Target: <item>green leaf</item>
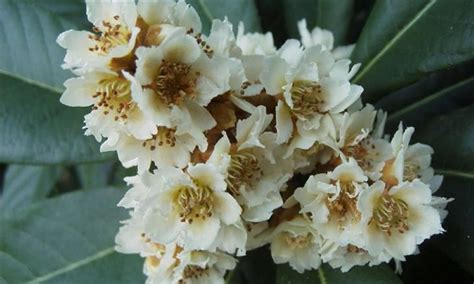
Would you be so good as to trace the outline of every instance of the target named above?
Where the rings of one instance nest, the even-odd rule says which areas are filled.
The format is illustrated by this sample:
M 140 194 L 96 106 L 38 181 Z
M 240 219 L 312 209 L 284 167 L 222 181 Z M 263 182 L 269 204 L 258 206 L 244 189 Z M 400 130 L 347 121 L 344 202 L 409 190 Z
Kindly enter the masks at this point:
M 91 137 L 85 137 L 82 128 L 82 118 L 86 113 L 86 109 L 70 108 L 61 104 L 58 98 L 53 92 L 43 89 L 42 93 L 38 93 L 39 88 L 10 77 L 0 75 L 0 83 L 2 87 L 0 91 L 1 100 L 0 109 L 0 155 L 0 161 L 10 163 L 47 164 L 68 164 L 111 159 L 112 154 L 99 154 L 99 144 Z
M 396 274 L 386 265 L 380 265 L 375 267 L 361 266 L 354 267 L 349 271 L 345 273 L 342 272 L 338 269 L 332 269 L 327 265 L 323 265 L 317 270 L 308 271 L 302 274 L 298 273 L 289 266 L 289 265 L 277 265 L 277 284 L 309 284 L 307 283 L 316 284 L 342 284 L 346 283 L 354 284 L 358 283 L 365 284 L 373 284 L 378 283 L 382 284 L 397 283 L 402 283 Z
M 358 41 L 352 57 L 353 62 L 363 62 L 362 68 L 356 76 L 353 81 L 363 86 L 365 90 L 365 100 L 372 102 L 381 97 L 386 92 L 413 82 L 431 72 L 452 66 L 474 58 L 474 39 L 472 35 L 474 27 L 474 2 L 467 0 L 440 1 L 434 0 L 378 0 L 373 9 Z
M 437 174 L 441 174 L 445 176 L 443 184 L 437 195 L 456 198 L 453 202 L 449 203 L 447 209 L 449 213 L 444 225 L 447 231 L 442 237 L 436 239 L 436 246 L 456 261 L 465 269 L 474 273 L 472 263 L 474 263 L 474 225 L 472 217 L 474 210 L 471 204 L 474 196 L 474 104 L 463 109 L 438 117 L 427 123 L 425 127 L 418 129 L 415 136 L 416 140 L 430 145 L 434 148 L 433 165 Z
M 297 26 L 297 22 L 305 17 L 309 30 L 313 29 L 315 26 L 332 31 L 334 35 L 336 46 L 345 43 L 353 12 L 354 4 L 354 0 L 341 0 L 337 1 L 331 0 L 301 0 L 297 1 L 291 0 L 283 0 L 283 9 L 285 16 L 286 27 L 287 31 L 292 38 L 300 38 Z
M 114 236 L 118 229 L 119 220 L 126 218 L 126 213 L 115 206 L 124 192 L 116 189 L 101 189 L 92 191 L 84 191 L 68 194 L 39 203 L 32 208 L 10 219 L 0 219 L 0 275 L 0 279 L 7 283 L 141 283 L 145 280 L 141 274 L 142 261 L 139 257 L 120 255 L 114 251 Z
M 242 21 L 245 25 L 245 31 L 252 32 L 261 31 L 260 22 L 255 4 L 253 0 L 236 0 L 228 1 L 206 0 L 191 0 L 186 1 L 193 6 L 200 15 L 203 26 L 203 32 L 207 34 L 211 28 L 212 20 L 217 19 L 223 20 L 226 16 L 234 26 L 234 30 L 235 32 L 238 25 Z
M 19 210 L 45 198 L 53 188 L 62 173 L 62 169 L 58 167 L 30 166 L 10 165 L 7 169 L 5 176 L 3 190 L 3 194 L 0 200 L 0 214 L 6 215 L 11 214 Z
M 471 205 L 474 198 L 474 178 L 459 178 L 446 175 L 442 186 L 436 194 L 456 199 L 447 205 L 448 215 L 443 223 L 443 228 L 447 231 L 442 235 L 434 237 L 432 242 L 439 250 L 443 252 L 464 269 L 472 274 L 474 274 L 474 243 L 474 222 L 472 216 L 474 216 L 474 207 Z
M 106 186 L 111 178 L 110 176 L 113 169 L 112 162 L 107 162 L 105 163 L 97 163 L 83 164 L 76 166 L 76 168 L 82 188 L 87 189 L 91 189 Z
M 425 124 L 423 128 L 417 129 L 415 136 L 416 140 L 432 146 L 436 152 L 433 158 L 433 166 L 438 173 L 455 177 L 474 179 L 474 104 L 470 106 L 436 118 Z
M 65 79 L 72 76 L 60 68 L 65 52 L 55 42 L 56 38 L 61 31 L 78 27 L 69 18 L 72 12 L 81 7 L 81 13 L 86 14 L 83 5 L 79 5 L 77 0 L 63 1 L 56 9 L 57 13 L 45 8 L 53 6 L 51 1 L 0 0 L 0 26 L 4 32 L 0 33 L 0 86 L 1 103 L 0 108 L 0 161 L 12 163 L 49 164 L 87 162 L 107 159 L 112 156 L 98 154 L 98 144 L 90 137 L 84 137 L 81 127 L 85 110 L 69 108 L 59 103 L 59 97 L 62 91 L 62 84 Z M 69 2 L 71 9 L 67 10 Z
M 127 168 L 123 167 L 121 163 L 118 161 L 112 165 L 112 176 L 111 181 L 110 181 L 112 185 L 119 185 L 119 186 L 124 184 L 124 178 L 137 175 L 137 170 L 134 168 Z
M 387 119 L 387 123 L 391 129 L 396 128 L 400 120 L 403 121 L 404 125 L 417 127 L 436 116 L 461 108 L 466 105 L 466 102 L 472 101 L 472 90 L 474 87 L 474 75 L 465 79 L 444 87 L 426 95 L 423 93 L 424 83 L 403 92 L 399 92 L 389 96 L 390 100 L 385 100 L 384 105 L 391 104 L 390 108 L 395 111 L 389 113 Z M 402 104 L 403 98 L 410 96 L 415 98 L 421 94 L 422 96 L 416 100 L 412 100 L 407 104 Z M 398 107 L 392 105 L 397 105 L 397 96 L 398 98 Z M 432 79 L 441 79 L 436 76 Z M 385 109 L 383 105 L 381 109 Z

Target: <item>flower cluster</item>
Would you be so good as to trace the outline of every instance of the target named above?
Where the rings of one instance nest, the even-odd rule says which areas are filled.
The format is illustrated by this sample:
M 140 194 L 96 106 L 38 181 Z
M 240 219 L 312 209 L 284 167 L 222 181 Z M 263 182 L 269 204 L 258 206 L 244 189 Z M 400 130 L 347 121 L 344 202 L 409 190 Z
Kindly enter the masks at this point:
M 120 206 L 130 209 L 130 219 L 126 220 L 116 236 L 117 251 L 138 254 L 145 258 L 144 273 L 148 276 L 147 283 L 223 283 L 225 274 L 236 266 L 235 256 L 245 255 L 247 251 L 270 243 L 272 257 L 276 263 L 288 263 L 299 272 L 318 268 L 323 261 L 346 272 L 355 265 L 373 265 L 392 260 L 403 261 L 405 256 L 415 253 L 419 244 L 434 234 L 441 233 L 447 199 L 431 196 L 443 181 L 430 167 L 432 148 L 426 145 L 409 143 L 414 129 L 400 127 L 391 139 L 383 133 L 386 114 L 360 102 L 363 88 L 350 82 L 360 66 L 348 60 L 353 46 L 334 48 L 332 33 L 318 28 L 309 31 L 304 20 L 298 24 L 302 40 L 288 40 L 280 48 L 274 47 L 272 34 L 246 33 L 241 23 L 235 36 L 232 23 L 215 19 L 208 37 L 201 33 L 202 26 L 197 12 L 182 0 L 112 1 L 87 1 L 87 17 L 94 26 L 92 31 L 66 31 L 59 36 L 58 43 L 67 50 L 64 66 L 78 76 L 67 80 L 61 102 L 70 106 L 91 106 L 91 112 L 85 116 L 86 135 L 93 135 L 101 143 L 101 151 L 116 151 L 124 167 L 137 166 L 137 176 L 125 178 L 131 188 L 120 202 Z

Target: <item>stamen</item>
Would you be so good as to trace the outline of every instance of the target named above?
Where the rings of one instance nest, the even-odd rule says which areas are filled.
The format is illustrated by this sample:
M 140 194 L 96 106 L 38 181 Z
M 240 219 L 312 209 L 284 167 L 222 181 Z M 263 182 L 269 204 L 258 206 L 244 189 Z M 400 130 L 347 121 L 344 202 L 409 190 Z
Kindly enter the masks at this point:
M 313 239 L 313 238 L 312 234 L 308 233 L 306 235 L 302 235 L 296 236 L 290 233 L 285 233 L 284 238 L 285 241 L 288 246 L 292 249 L 296 249 L 307 248 L 311 243 Z
M 153 151 L 158 147 L 166 146 L 171 147 L 175 147 L 176 145 L 176 135 L 175 137 L 176 129 L 174 128 L 169 128 L 160 126 L 157 130 L 157 133 L 153 135 L 150 139 L 143 141 L 142 146 L 145 147 L 149 147 L 150 150 Z
M 231 159 L 230 166 L 228 170 L 228 176 L 226 180 L 229 189 L 231 193 L 235 196 L 240 195 L 240 187 L 242 186 L 251 187 L 255 180 L 262 176 L 263 172 L 260 167 L 258 160 L 251 152 L 243 151 L 238 152 L 238 153 L 231 155 Z
M 419 172 L 420 174 L 421 167 L 413 163 L 406 161 L 405 160 L 404 168 L 403 177 L 405 181 L 412 181 L 415 179 L 420 177 Z
M 144 86 L 153 90 L 163 102 L 169 106 L 174 105 L 179 105 L 184 101 L 186 97 L 193 97 L 196 84 L 196 80 L 200 73 L 192 71 L 189 65 L 181 63 L 168 62 L 164 60 L 159 68 L 158 76 L 152 84 Z
M 99 81 L 96 89 L 96 93 L 92 97 L 96 99 L 96 103 L 92 107 L 93 110 L 101 109 L 104 115 L 113 114 L 115 121 L 127 119 L 129 111 L 133 109 L 135 105 L 131 99 L 131 95 L 130 82 L 124 78 L 118 77 L 109 77 Z
M 395 198 L 385 193 L 380 199 L 376 208 L 374 212 L 374 215 L 371 221 L 374 221 L 378 229 L 384 232 L 390 237 L 393 229 L 397 230 L 399 233 L 403 233 L 409 230 L 408 223 L 408 219 L 409 215 L 408 206 L 406 202 L 400 199 Z
M 205 267 L 204 268 L 197 265 L 190 265 L 186 266 L 183 272 L 183 279 L 180 279 L 178 283 L 182 284 L 185 283 L 185 279 L 197 279 L 203 276 L 204 275 L 208 275 L 208 269 L 209 268 Z
M 360 167 L 365 170 L 370 170 L 373 165 L 373 153 L 378 153 L 375 151 L 375 146 L 371 138 L 367 137 L 355 145 L 345 146 L 342 150 L 345 156 L 354 158 L 357 162 Z
M 291 89 L 291 97 L 293 102 L 293 106 L 292 111 L 296 116 L 301 116 L 306 117 L 314 114 L 315 113 L 320 112 L 320 106 L 325 102 L 322 98 L 322 92 L 321 85 L 315 82 L 309 81 L 295 81 Z
M 96 34 L 90 35 L 89 38 L 95 41 L 95 45 L 89 48 L 90 51 L 96 53 L 100 55 L 107 55 L 111 49 L 117 46 L 124 45 L 128 44 L 131 36 L 131 33 L 128 28 L 124 25 L 120 25 L 120 17 L 117 15 L 112 18 L 118 23 L 113 24 L 104 20 L 102 24 L 104 29 L 97 27 L 93 27 L 92 31 Z
M 341 225 L 345 222 L 348 217 L 352 217 L 352 222 L 357 222 L 360 220 L 361 216 L 360 212 L 357 209 L 357 194 L 356 189 L 352 181 L 339 181 L 341 191 L 338 196 L 334 200 L 334 196 L 330 195 L 327 198 L 325 203 L 327 207 L 331 213 L 329 218 L 337 218 L 337 219 Z M 333 181 L 333 184 L 336 184 L 336 181 Z
M 194 186 L 181 186 L 178 190 L 174 202 L 175 209 L 177 210 L 182 222 L 186 222 L 190 224 L 196 219 L 200 219 L 205 220 L 213 215 L 214 196 L 211 189 L 207 186 L 203 184 L 196 180 L 194 180 Z

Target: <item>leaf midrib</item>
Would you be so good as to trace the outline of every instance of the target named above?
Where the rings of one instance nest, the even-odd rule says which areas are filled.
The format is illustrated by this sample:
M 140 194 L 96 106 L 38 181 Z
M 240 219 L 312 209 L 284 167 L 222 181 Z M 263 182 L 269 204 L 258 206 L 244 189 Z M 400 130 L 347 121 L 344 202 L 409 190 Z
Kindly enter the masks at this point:
M 0 68 L 0 75 L 4 75 L 16 80 L 18 80 L 22 82 L 54 93 L 61 94 L 63 91 L 63 89 L 55 87 L 33 79 L 17 74 L 11 72 Z M 37 5 L 36 1 L 20 1 L 27 5 L 31 5 L 35 7 L 35 9 L 39 9 L 49 14 L 53 17 L 59 18 L 63 21 L 70 23 L 72 27 L 77 25 L 72 21 L 66 17 L 63 17 L 44 7 L 39 5 Z M 19 1 L 9 1 L 14 3 Z
M 393 113 L 387 117 L 387 121 L 390 121 L 398 118 L 403 115 L 412 111 L 428 103 L 445 95 L 458 88 L 470 83 L 474 82 L 474 76 L 461 81 L 455 84 L 440 90 L 420 100 L 401 109 Z
M 204 13 L 208 19 L 210 23 L 211 25 L 214 18 L 212 14 L 212 13 L 209 8 L 203 0 L 198 0 L 198 2 L 202 9 Z
M 22 82 L 48 91 L 51 92 L 58 94 L 62 94 L 63 90 L 64 89 L 57 88 L 43 83 L 39 81 L 15 74 L 2 69 L 0 69 L 0 75 L 3 75 Z
M 378 53 L 374 56 L 356 76 L 353 81 L 355 83 L 359 82 L 364 75 L 374 66 L 387 51 L 392 48 L 403 35 L 423 16 L 438 0 L 430 0 L 408 23 L 408 24 L 401 29 Z
M 458 170 L 446 169 L 435 169 L 435 173 L 438 174 L 445 176 L 455 177 L 460 178 L 470 179 L 474 180 L 474 172 L 463 172 Z
M 71 263 L 63 267 L 56 270 L 35 278 L 25 283 L 29 284 L 40 283 L 46 281 L 58 276 L 74 270 L 91 263 L 100 259 L 108 256 L 115 252 L 114 247 L 109 247 L 99 251 L 95 254 L 77 261 Z

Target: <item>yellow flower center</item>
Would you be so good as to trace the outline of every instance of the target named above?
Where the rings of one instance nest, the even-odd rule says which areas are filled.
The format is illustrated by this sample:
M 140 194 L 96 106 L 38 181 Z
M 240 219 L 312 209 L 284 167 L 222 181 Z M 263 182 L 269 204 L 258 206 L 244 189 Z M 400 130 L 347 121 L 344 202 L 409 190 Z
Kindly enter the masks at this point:
M 352 181 L 340 181 L 340 185 L 341 191 L 336 199 L 331 200 L 332 196 L 328 196 L 326 200 L 326 205 L 330 212 L 329 218 L 336 218 L 341 224 L 345 222 L 348 217 L 352 219 L 352 222 L 356 222 L 360 220 L 360 213 L 357 209 L 357 199 L 354 185 Z M 337 181 L 333 181 L 334 185 Z
M 105 115 L 113 113 L 115 121 L 128 119 L 128 114 L 135 106 L 131 99 L 131 95 L 130 82 L 124 78 L 120 77 L 109 77 L 99 81 L 96 89 L 96 93 L 92 96 L 96 99 L 96 103 L 92 107 L 93 110 L 97 110 L 101 109 Z
M 419 178 L 420 166 L 408 161 L 405 161 L 404 167 L 403 178 L 406 181 L 412 181 L 417 178 Z
M 315 82 L 309 81 L 295 81 L 291 89 L 291 98 L 293 102 L 293 106 L 292 111 L 296 116 L 301 117 L 299 116 L 305 117 L 313 115 L 315 113 L 320 112 L 320 107 L 324 102 L 321 96 L 322 92 L 321 85 Z
M 231 193 L 235 196 L 240 195 L 240 187 L 242 186 L 251 187 L 255 180 L 263 175 L 263 173 L 259 165 L 258 159 L 251 152 L 245 151 L 240 151 L 235 154 L 231 155 L 231 159 L 230 166 L 228 170 L 228 176 L 226 181 L 229 189 Z
M 375 150 L 375 146 L 372 139 L 368 137 L 359 142 L 359 143 L 354 145 L 346 146 L 341 150 L 347 157 L 351 157 L 355 159 L 360 167 L 366 171 L 370 171 L 374 164 L 374 160 L 379 153 Z
M 176 129 L 174 128 L 170 128 L 159 126 L 156 134 L 152 135 L 152 138 L 151 138 L 147 140 L 143 141 L 142 146 L 145 147 L 149 147 L 150 150 L 153 151 L 158 147 L 166 146 L 171 147 L 175 147 L 176 145 L 176 135 L 175 137 Z
M 384 232 L 390 237 L 393 229 L 397 230 L 399 233 L 403 233 L 409 229 L 408 224 L 408 219 L 409 215 L 408 206 L 406 202 L 400 199 L 395 198 L 392 196 L 385 194 L 380 198 L 374 213 L 373 220 L 379 230 Z
M 184 270 L 183 273 L 183 279 L 180 279 L 178 283 L 182 284 L 186 283 L 186 279 L 197 279 L 203 276 L 204 275 L 208 275 L 208 269 L 209 268 L 205 267 L 204 268 L 197 265 L 187 265 Z
M 204 185 L 198 181 L 194 179 L 194 186 L 181 186 L 177 191 L 174 202 L 175 207 L 178 212 L 181 222 L 187 222 L 191 224 L 195 218 L 205 220 L 212 216 L 213 212 L 214 196 L 212 190 L 208 186 Z
M 347 247 L 347 252 L 350 253 L 366 253 L 367 251 L 354 245 L 350 244 Z
M 199 76 L 199 72 L 193 72 L 190 65 L 182 63 L 168 62 L 163 60 L 159 68 L 159 72 L 153 83 L 144 87 L 152 89 L 159 97 L 161 101 L 169 106 L 174 105 L 179 105 L 184 101 L 186 97 L 193 97 L 197 78 Z
M 285 233 L 284 239 L 287 245 L 292 249 L 296 249 L 307 248 L 311 243 L 313 239 L 313 238 L 312 234 L 308 233 L 306 235 L 302 235 L 296 236 L 290 233 Z
M 127 45 L 131 37 L 131 33 L 127 26 L 120 24 L 120 18 L 118 15 L 114 17 L 114 23 L 106 21 L 102 21 L 103 28 L 99 29 L 97 26 L 93 28 L 94 35 L 90 35 L 89 38 L 95 41 L 95 45 L 89 48 L 90 51 L 96 53 L 100 55 L 105 55 L 109 53 L 112 48 L 122 45 Z

